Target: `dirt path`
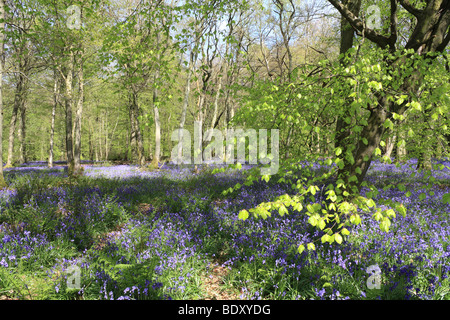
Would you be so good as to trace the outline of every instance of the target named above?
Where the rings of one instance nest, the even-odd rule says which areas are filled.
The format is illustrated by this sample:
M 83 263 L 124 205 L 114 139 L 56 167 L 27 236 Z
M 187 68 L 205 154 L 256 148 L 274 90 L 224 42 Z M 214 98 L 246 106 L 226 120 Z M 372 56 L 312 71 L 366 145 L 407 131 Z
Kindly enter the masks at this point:
M 221 265 L 217 263 L 210 263 L 210 270 L 209 274 L 204 277 L 202 281 L 202 287 L 206 293 L 205 300 L 240 300 L 240 296 L 237 289 L 232 289 L 226 286 L 225 287 L 224 279 L 228 274 L 230 270 L 228 268 Z

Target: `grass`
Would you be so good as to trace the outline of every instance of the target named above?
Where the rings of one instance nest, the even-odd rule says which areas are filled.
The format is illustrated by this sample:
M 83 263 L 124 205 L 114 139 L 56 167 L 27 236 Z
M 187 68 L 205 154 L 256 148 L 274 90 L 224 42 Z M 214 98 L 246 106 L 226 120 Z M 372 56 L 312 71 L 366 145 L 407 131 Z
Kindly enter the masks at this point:
M 423 177 L 406 178 L 409 169 L 377 164 L 368 175 L 379 189 L 377 201 L 390 198 L 403 202 L 408 209 L 407 217 L 396 217 L 388 233 L 381 232 L 369 217 L 364 218 L 362 224 L 354 229 L 342 245 L 319 244 L 315 252 L 297 253 L 298 244 L 319 237 L 321 233 L 309 227 L 305 214 L 291 211 L 284 217 L 274 214 L 266 220 L 251 218 L 245 221 L 237 220 L 238 211 L 291 191 L 287 185 L 260 181 L 223 197 L 222 191 L 244 181 L 245 176 L 237 170 L 214 174 L 206 167 L 198 173 L 188 168 L 170 168 L 158 170 L 140 170 L 131 166 L 86 166 L 84 176 L 69 180 L 62 168 L 50 169 L 31 167 L 5 169 L 5 177 L 10 189 L 4 189 L 0 199 L 0 299 L 55 299 L 59 300 L 134 299 L 386 299 L 449 299 L 450 245 L 449 205 L 440 201 L 442 194 L 449 191 L 449 175 L 445 168 L 436 173 L 439 179 L 430 190 L 423 190 Z M 381 289 L 369 289 L 367 267 L 377 264 L 381 271 Z M 68 288 L 69 268 L 76 265 L 81 272 L 79 289 Z M 396 185 L 409 184 L 410 197 Z M 427 197 L 419 203 L 418 195 L 424 192 Z M 393 188 L 383 188 L 391 183 Z

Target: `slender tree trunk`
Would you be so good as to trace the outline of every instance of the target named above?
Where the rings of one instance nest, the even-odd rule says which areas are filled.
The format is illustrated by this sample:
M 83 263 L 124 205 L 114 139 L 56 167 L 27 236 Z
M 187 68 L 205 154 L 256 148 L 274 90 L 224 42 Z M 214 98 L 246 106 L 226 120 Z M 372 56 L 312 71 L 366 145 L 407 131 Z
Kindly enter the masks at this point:
M 397 140 L 397 135 L 393 132 L 392 131 L 387 140 L 386 146 L 386 150 L 384 156 L 385 157 L 390 159 L 392 155 L 393 149 L 394 151 L 395 144 Z
M 24 98 L 24 88 L 26 79 L 23 74 L 19 74 L 17 83 L 16 88 L 14 101 L 12 113 L 10 123 L 9 133 L 8 146 L 8 153 L 7 158 L 6 167 L 11 167 L 13 162 L 14 148 L 14 138 L 19 109 Z
M 73 142 L 73 121 L 72 117 L 73 101 L 73 80 L 74 58 L 74 54 L 70 47 L 69 50 L 69 61 L 66 69 L 67 71 L 65 78 L 65 105 L 66 117 L 65 121 L 66 129 L 66 152 L 68 171 L 69 176 L 72 176 L 74 172 L 74 165 Z
M 131 145 L 130 147 L 131 133 L 130 127 L 131 126 L 127 125 L 126 142 L 126 151 L 125 155 L 124 160 L 127 161 L 129 160 L 129 156 Z
M 5 28 L 5 0 L 0 0 L 0 163 L 0 188 L 3 188 L 7 186 L 3 173 L 3 152 L 2 144 L 3 138 L 2 140 L 3 132 L 3 79 L 4 57 L 4 50 Z
M 102 148 L 103 142 L 103 137 L 102 139 L 104 132 L 104 120 L 102 116 L 101 119 L 101 123 L 99 119 L 97 119 L 98 127 L 99 128 L 100 128 L 98 136 L 98 140 L 97 151 L 99 156 L 99 160 L 105 160 L 103 157 L 103 146 Z
M 84 100 L 84 83 L 83 60 L 83 55 L 84 54 L 80 53 L 79 61 L 78 78 L 79 95 L 77 103 L 77 107 L 75 119 L 74 138 L 74 147 L 73 151 L 74 165 L 74 174 L 82 174 L 81 159 L 81 146 L 82 124 L 82 116 Z
M 130 145 L 131 158 L 130 160 L 134 163 L 136 162 L 136 158 L 137 150 L 135 150 L 137 145 L 136 140 L 136 135 L 135 122 L 134 111 L 132 107 L 131 106 L 131 99 L 130 97 L 129 108 L 130 128 L 130 139 L 129 137 Z
M 137 94 L 133 92 L 130 95 L 130 107 L 129 105 L 130 110 L 130 114 L 132 129 L 131 131 L 132 141 L 134 140 L 136 145 L 136 161 L 138 165 L 142 167 L 145 166 L 145 154 L 143 146 L 143 141 L 141 132 L 140 128 L 139 117 L 139 108 L 137 100 Z
M 158 97 L 158 88 L 160 76 L 160 69 L 159 71 L 160 66 L 159 64 L 161 60 L 161 53 L 158 53 L 157 58 L 158 65 L 156 67 L 154 79 L 153 95 L 152 102 L 153 102 L 155 130 L 155 152 L 152 161 L 154 167 L 158 167 L 159 165 L 161 154 L 161 127 L 159 111 L 158 102 L 159 104 Z M 157 35 L 156 42 L 159 47 L 160 41 L 160 37 L 158 33 Z
M 286 141 L 285 160 L 289 158 L 289 147 L 291 142 L 291 138 L 294 124 L 293 124 L 289 127 L 287 136 Z
M 214 102 L 214 109 L 210 128 L 213 129 L 214 129 L 215 126 L 217 121 L 218 113 L 218 105 L 221 92 L 222 88 L 222 76 L 219 75 L 219 81 L 217 89 L 217 91 Z
M 406 158 L 407 153 L 406 146 L 406 135 L 404 130 L 401 125 L 401 123 L 399 123 L 399 125 L 397 129 L 398 139 L 396 153 L 396 162 L 399 163 L 404 162 Z
M 18 133 L 19 143 L 19 163 L 26 163 L 28 159 L 27 158 L 26 137 L 26 101 L 22 101 L 20 105 L 20 120 Z
M 166 137 L 167 147 L 168 145 L 167 149 L 169 152 L 168 156 L 169 156 L 170 159 L 170 150 L 172 150 L 172 142 L 171 138 L 172 130 L 172 126 L 170 122 L 172 114 L 170 112 L 169 115 L 167 119 L 167 133 Z
M 15 99 L 11 117 L 10 124 L 9 137 L 8 142 L 9 140 L 8 148 L 7 161 L 5 167 L 11 167 L 12 165 L 13 159 L 14 139 L 15 129 L 18 113 L 19 108 L 19 104 L 20 102 L 16 99 Z
M 56 72 L 54 74 L 54 81 L 53 100 L 52 113 L 51 120 L 50 139 L 50 143 L 48 163 L 48 167 L 53 167 L 53 163 L 54 147 L 53 148 L 54 140 L 55 124 L 56 110 L 58 102 L 59 93 L 58 78 Z
M 155 106 L 154 109 L 155 132 L 155 152 L 153 160 L 154 163 L 157 164 L 159 163 L 161 154 L 161 126 L 160 121 L 159 110 L 157 106 Z
M 191 79 L 193 71 L 193 65 L 195 60 L 193 51 L 191 51 L 190 56 L 189 66 L 188 73 L 186 80 L 184 96 L 182 111 L 179 127 L 179 132 L 178 157 L 179 161 L 181 161 L 182 157 L 182 149 L 183 133 L 182 129 L 184 129 L 185 122 L 187 109 L 189 102 L 190 91 L 191 85 Z
M 88 138 L 89 148 L 89 158 L 92 162 L 94 159 L 94 151 L 93 140 L 93 136 L 91 118 L 89 118 L 89 134 Z
M 104 123 L 103 121 L 104 138 L 105 156 L 105 160 L 108 161 L 109 159 L 109 140 L 108 117 L 108 113 L 106 110 L 105 114 Z
M 153 89 L 153 106 L 154 112 L 155 134 L 155 152 L 153 157 L 152 162 L 154 166 L 158 166 L 160 161 L 161 153 L 161 127 L 159 111 L 158 104 L 158 90 L 157 85 L 159 77 L 159 70 L 157 70 L 155 74 L 155 85 Z

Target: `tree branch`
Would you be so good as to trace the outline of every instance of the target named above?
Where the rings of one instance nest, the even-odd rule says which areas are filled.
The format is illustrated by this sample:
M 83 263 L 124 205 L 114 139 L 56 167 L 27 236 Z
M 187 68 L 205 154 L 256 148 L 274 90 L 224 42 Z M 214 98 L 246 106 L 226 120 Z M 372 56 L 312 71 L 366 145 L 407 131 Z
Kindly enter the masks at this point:
M 391 9 L 390 7 L 391 12 L 390 19 L 390 25 L 391 31 L 389 39 L 390 43 L 390 50 L 393 51 L 395 50 L 395 45 L 397 41 L 397 31 L 398 19 L 397 15 L 398 9 L 397 0 L 391 0 L 390 3 Z
M 417 18 L 419 18 L 422 16 L 423 12 L 423 10 L 420 10 L 413 6 L 409 1 L 410 0 L 399 0 L 401 6 L 411 14 Z
M 354 29 L 360 32 L 364 32 L 365 37 L 379 46 L 379 47 L 384 48 L 391 44 L 391 39 L 378 33 L 374 30 L 366 27 L 364 22 L 350 11 L 347 6 L 343 4 L 337 0 L 328 0 L 328 2 L 332 4 L 350 24 Z

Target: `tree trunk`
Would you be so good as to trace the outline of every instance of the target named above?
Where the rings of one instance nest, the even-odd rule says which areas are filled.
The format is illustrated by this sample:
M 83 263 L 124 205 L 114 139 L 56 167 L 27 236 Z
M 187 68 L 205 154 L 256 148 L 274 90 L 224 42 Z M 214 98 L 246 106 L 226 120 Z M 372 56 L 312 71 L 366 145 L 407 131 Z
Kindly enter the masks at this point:
M 93 136 L 91 118 L 89 118 L 89 134 L 88 138 L 89 148 L 89 158 L 92 162 L 94 159 L 94 151 L 93 140 Z
M 404 130 L 400 122 L 399 125 L 397 129 L 398 133 L 398 140 L 396 146 L 396 162 L 399 163 L 404 162 L 406 159 L 407 152 L 406 147 L 406 135 Z
M 377 105 L 369 109 L 370 114 L 367 120 L 367 125 L 363 126 L 361 133 L 357 136 L 356 146 L 351 150 L 352 154 L 344 153 L 348 157 L 352 155 L 352 159 L 345 159 L 343 168 L 338 170 L 338 177 L 343 179 L 347 186 L 347 191 L 351 194 L 359 193 L 364 178 L 371 162 L 374 151 L 378 147 L 385 128 L 384 123 L 387 118 L 392 119 L 393 112 L 402 116 L 407 109 L 407 102 L 399 105 L 389 101 L 379 92 Z M 408 50 L 412 49 L 415 54 L 422 55 L 434 52 L 443 52 L 450 41 L 450 35 L 447 31 L 450 25 L 450 0 L 427 1 L 424 9 L 419 9 L 406 0 L 400 2 L 403 7 L 417 18 L 416 25 L 404 48 Z M 362 20 L 352 13 L 349 7 L 337 0 L 328 0 L 346 19 L 354 29 L 364 33 L 365 37 L 382 49 L 388 49 L 393 53 L 396 49 L 398 16 L 398 2 L 394 0 L 390 1 L 390 34 L 386 35 L 378 33 L 375 29 L 366 28 Z M 419 69 L 415 69 L 403 80 L 400 90 L 412 97 L 417 96 L 417 92 L 423 80 L 423 75 Z M 390 62 L 388 67 L 392 74 L 400 73 L 400 67 L 405 64 L 410 57 L 404 55 L 394 61 Z M 363 144 L 363 139 L 367 139 L 367 144 Z
M 390 159 L 392 155 L 393 149 L 394 151 L 395 144 L 397 140 L 397 135 L 393 132 L 392 131 L 387 140 L 386 146 L 386 150 L 384 154 L 384 157 Z
M 54 148 L 53 146 L 54 142 L 55 120 L 56 114 L 56 110 L 58 102 L 59 93 L 58 78 L 56 72 L 54 72 L 54 83 L 53 98 L 53 102 L 51 119 L 51 123 L 49 149 L 48 167 L 53 167 L 53 162 Z
M 8 143 L 8 153 L 7 158 L 6 167 L 11 167 L 13 163 L 14 147 L 14 138 L 18 113 L 25 97 L 25 93 L 26 79 L 24 75 L 21 72 L 18 76 L 18 78 L 16 86 L 15 95 L 12 113 L 10 123 Z
M 26 101 L 22 101 L 20 105 L 20 120 L 18 133 L 19 143 L 19 163 L 26 163 L 28 159 L 27 158 L 26 137 Z
M 137 100 L 137 93 L 131 93 L 129 98 L 130 98 L 129 104 L 132 129 L 131 131 L 132 141 L 134 140 L 136 144 L 136 161 L 138 165 L 142 167 L 145 166 L 145 154 L 143 146 L 143 141 L 141 132 L 140 128 L 139 117 L 139 108 Z
M 354 194 L 359 192 L 362 183 L 372 160 L 372 156 L 376 148 L 378 147 L 384 132 L 384 123 L 387 118 L 387 114 L 385 105 L 389 103 L 384 97 L 379 100 L 379 106 L 371 111 L 367 121 L 367 125 L 363 127 L 360 137 L 353 150 L 348 150 L 348 152 L 352 152 L 353 161 L 345 160 L 343 168 L 338 171 L 338 177 L 343 179 L 345 181 L 347 188 L 347 192 Z M 368 141 L 366 146 L 362 141 L 364 138 Z
M 65 107 L 66 117 L 65 121 L 66 131 L 66 156 L 67 160 L 68 172 L 69 176 L 72 176 L 74 172 L 74 165 L 73 142 L 73 121 L 72 117 L 73 101 L 73 80 L 74 58 L 74 54 L 71 47 L 69 49 L 69 61 L 66 69 L 65 82 L 65 93 L 64 97 L 65 101 Z
M 3 173 L 3 152 L 2 144 L 3 138 L 2 140 L 3 132 L 3 78 L 4 56 L 4 50 L 5 28 L 5 0 L 0 0 L 0 165 L 0 188 L 4 188 L 7 187 L 6 181 L 5 181 Z
M 158 104 L 158 88 L 157 88 L 159 77 L 159 70 L 156 70 L 155 77 L 155 82 L 153 90 L 153 106 L 154 112 L 155 134 L 155 152 L 153 156 L 152 162 L 154 166 L 158 167 L 159 165 L 161 154 L 161 127 L 159 111 Z M 159 57 L 158 55 L 158 59 L 159 61 Z
M 186 80 L 184 97 L 182 109 L 181 120 L 180 118 L 179 132 L 178 139 L 179 137 L 178 152 L 177 156 L 179 160 L 180 162 L 182 158 L 182 149 L 183 133 L 186 117 L 187 108 L 189 103 L 190 90 L 191 86 L 191 79 L 193 71 L 193 64 L 195 60 L 193 51 L 191 51 L 190 56 L 190 58 L 188 70 L 188 74 Z
M 104 136 L 105 160 L 108 161 L 109 159 L 109 147 L 110 149 L 109 142 L 109 132 L 108 123 L 109 125 L 108 118 L 108 111 L 105 111 L 105 115 L 103 125 Z
M 160 160 L 161 152 L 161 128 L 160 121 L 159 110 L 157 106 L 154 106 L 154 111 L 155 131 L 155 153 L 152 160 L 157 166 Z
M 83 54 L 81 53 L 79 58 L 78 81 L 79 91 L 79 95 L 77 103 L 77 110 L 76 110 L 74 134 L 75 135 L 74 144 L 73 154 L 74 164 L 74 174 L 78 175 L 82 173 L 81 158 L 81 145 L 82 123 L 82 116 L 84 100 L 84 84 L 83 61 Z

